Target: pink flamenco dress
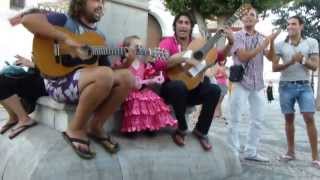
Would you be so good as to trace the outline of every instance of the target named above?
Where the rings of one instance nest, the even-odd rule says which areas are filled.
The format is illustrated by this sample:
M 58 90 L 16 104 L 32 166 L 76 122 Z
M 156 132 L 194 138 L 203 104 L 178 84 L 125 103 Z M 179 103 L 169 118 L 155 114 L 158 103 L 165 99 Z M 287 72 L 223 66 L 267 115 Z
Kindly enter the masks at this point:
M 132 132 L 151 131 L 156 131 L 164 127 L 170 126 L 174 127 L 177 125 L 177 121 L 172 117 L 170 108 L 165 103 L 161 97 L 159 96 L 145 85 L 143 85 L 143 81 L 147 81 L 156 76 L 156 72 L 150 64 L 139 63 L 141 64 L 135 69 L 132 65 L 130 68 L 131 71 L 135 76 L 138 83 L 142 84 L 142 88 L 138 89 L 135 89 L 131 91 L 123 104 L 123 111 L 124 109 L 123 118 L 121 132 L 128 133 Z

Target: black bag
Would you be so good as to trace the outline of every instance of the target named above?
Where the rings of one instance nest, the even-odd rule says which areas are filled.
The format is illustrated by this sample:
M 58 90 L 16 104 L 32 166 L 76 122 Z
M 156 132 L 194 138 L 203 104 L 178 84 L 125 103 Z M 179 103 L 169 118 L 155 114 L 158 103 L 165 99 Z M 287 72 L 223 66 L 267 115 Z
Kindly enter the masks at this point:
M 36 72 L 32 69 L 34 68 L 29 68 L 28 72 L 27 70 L 26 72 L 22 67 L 14 65 L 9 65 L 5 67 L 0 71 L 0 75 L 2 75 L 9 78 L 20 79 L 27 77 L 34 74 Z
M 244 65 L 239 64 L 241 65 L 232 65 L 230 68 L 229 80 L 232 82 L 240 82 L 242 80 L 245 73 L 245 69 L 247 69 L 242 66 Z

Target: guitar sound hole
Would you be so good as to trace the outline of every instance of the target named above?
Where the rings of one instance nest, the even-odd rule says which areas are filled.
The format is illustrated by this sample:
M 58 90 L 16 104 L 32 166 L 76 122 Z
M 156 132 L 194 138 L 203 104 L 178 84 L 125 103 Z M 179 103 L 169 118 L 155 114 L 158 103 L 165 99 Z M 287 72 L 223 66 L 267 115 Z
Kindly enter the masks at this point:
M 193 56 L 194 58 L 198 60 L 202 60 L 204 55 L 204 53 L 200 51 L 198 51 L 194 53 Z

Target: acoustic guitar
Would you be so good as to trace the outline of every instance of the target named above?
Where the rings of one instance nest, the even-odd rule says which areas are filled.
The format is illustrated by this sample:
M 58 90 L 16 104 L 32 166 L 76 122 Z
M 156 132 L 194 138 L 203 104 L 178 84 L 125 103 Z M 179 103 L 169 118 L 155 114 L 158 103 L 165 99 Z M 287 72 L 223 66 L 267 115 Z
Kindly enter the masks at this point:
M 126 48 L 109 48 L 105 46 L 105 39 L 99 34 L 95 32 L 91 31 L 85 32 L 81 34 L 76 34 L 62 27 L 54 27 L 58 30 L 63 32 L 73 40 L 81 44 L 86 44 L 80 48 L 74 48 L 67 45 L 63 43 L 58 42 L 53 39 L 38 35 L 35 35 L 33 41 L 33 54 L 34 62 L 44 76 L 49 78 L 53 78 L 62 77 L 80 68 L 87 67 L 97 66 L 100 57 L 104 55 L 124 56 L 127 50 Z M 154 49 L 140 48 L 136 47 L 136 55 L 150 56 L 155 59 L 159 58 L 163 59 L 167 59 L 169 55 L 166 51 L 159 49 Z
M 223 35 L 223 31 L 218 31 L 214 36 L 210 37 L 207 42 L 204 38 L 197 38 L 192 41 L 187 48 L 187 51 L 183 54 L 190 53 L 192 58 L 199 61 L 200 61 L 198 65 L 193 67 L 193 66 L 188 64 L 184 62 L 169 69 L 168 68 L 167 74 L 170 80 L 179 80 L 183 81 L 189 91 L 197 87 L 203 79 L 205 71 L 210 67 L 214 65 L 217 57 L 217 49 L 213 48 L 217 42 Z M 250 4 L 244 4 L 238 9 L 236 11 L 224 24 L 225 28 L 230 26 L 252 7 Z

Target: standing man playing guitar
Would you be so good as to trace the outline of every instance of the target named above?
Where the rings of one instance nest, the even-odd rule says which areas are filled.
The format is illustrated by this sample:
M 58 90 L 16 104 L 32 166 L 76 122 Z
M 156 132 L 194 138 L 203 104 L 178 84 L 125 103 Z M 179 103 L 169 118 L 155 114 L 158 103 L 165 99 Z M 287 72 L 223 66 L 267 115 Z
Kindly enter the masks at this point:
M 209 151 L 212 147 L 207 136 L 212 121 L 214 110 L 218 102 L 220 95 L 220 90 L 218 86 L 210 83 L 209 77 L 205 77 L 202 82 L 200 82 L 198 86 L 191 90 L 181 81 L 177 80 L 168 80 L 161 86 L 161 95 L 168 103 L 172 105 L 178 122 L 178 129 L 172 134 L 173 141 L 180 146 L 184 146 L 186 133 L 188 128 L 185 116 L 187 106 L 193 106 L 201 104 L 202 108 L 197 124 L 193 131 L 193 133 L 198 139 L 204 150 Z M 198 61 L 191 59 L 182 57 L 183 51 L 186 51 L 192 40 L 192 30 L 194 26 L 193 18 L 187 13 L 181 13 L 176 16 L 173 23 L 174 36 L 166 38 L 161 41 L 159 47 L 167 50 L 171 56 L 167 63 L 162 64 L 168 73 L 172 67 L 178 66 L 182 63 L 185 63 L 193 65 L 197 65 Z M 228 38 L 229 43 L 224 50 L 226 53 L 230 49 L 233 42 L 233 38 L 230 32 Z M 159 64 L 161 61 L 158 61 Z
M 72 147 L 79 156 L 86 159 L 90 159 L 95 157 L 95 153 L 90 148 L 88 135 L 104 147 L 108 152 L 116 152 L 119 148 L 118 144 L 112 140 L 103 130 L 103 126 L 106 120 L 118 107 L 124 100 L 134 84 L 133 78 L 128 70 L 113 70 L 109 67 L 109 63 L 106 57 L 99 58 L 99 66 L 87 68 L 81 68 L 63 77 L 53 79 L 45 78 L 45 84 L 49 95 L 56 100 L 62 102 L 77 104 L 76 112 L 66 131 L 62 133 L 66 140 Z M 21 23 L 29 30 L 36 35 L 40 35 L 49 38 L 54 39 L 60 43 L 67 45 L 72 48 L 78 49 L 84 45 L 75 41 L 66 34 L 56 29 L 55 26 L 63 27 L 75 33 L 79 34 L 89 31 L 93 31 L 102 34 L 98 30 L 96 24 L 103 15 L 104 4 L 104 0 L 71 0 L 68 15 L 60 14 L 29 14 L 24 16 Z M 133 50 L 129 49 L 129 53 L 126 54 L 128 61 L 133 60 L 134 56 Z M 86 122 L 92 117 L 89 123 Z M 38 62 L 42 59 L 36 59 Z

